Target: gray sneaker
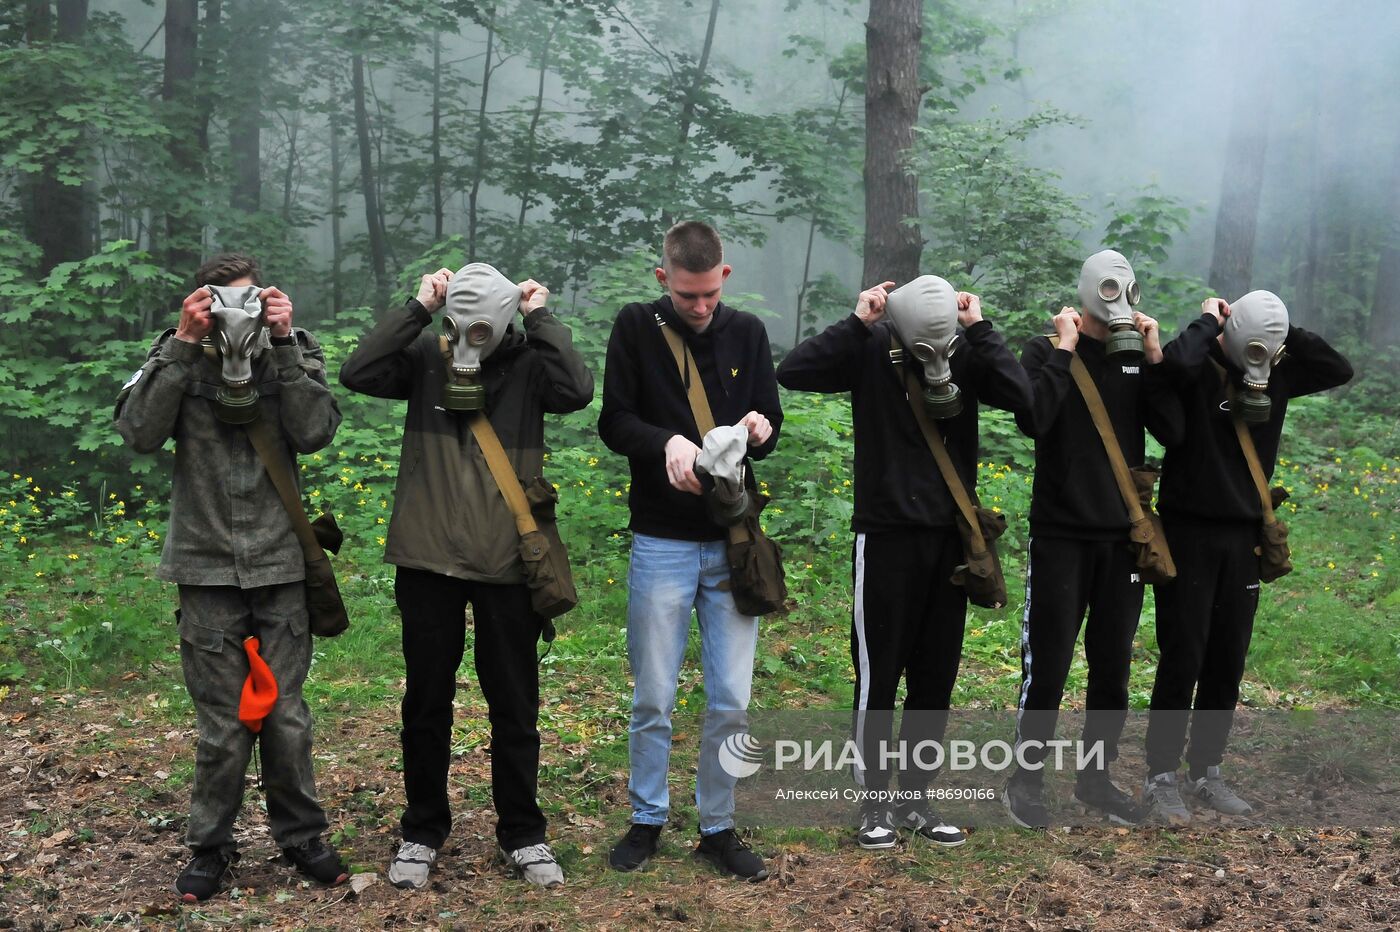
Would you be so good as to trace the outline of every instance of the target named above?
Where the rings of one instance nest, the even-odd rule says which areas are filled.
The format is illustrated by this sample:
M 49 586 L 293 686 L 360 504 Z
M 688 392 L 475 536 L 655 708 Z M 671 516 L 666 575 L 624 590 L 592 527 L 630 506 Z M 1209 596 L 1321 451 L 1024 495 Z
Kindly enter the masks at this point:
M 1171 825 L 1187 825 L 1191 820 L 1191 815 L 1182 798 L 1176 772 L 1168 772 L 1149 777 L 1144 783 L 1143 802 L 1149 809 L 1149 817 Z
M 1185 784 L 1186 792 L 1206 806 L 1226 815 L 1241 816 L 1253 814 L 1253 807 L 1235 793 L 1221 775 L 1219 766 L 1212 766 L 1207 768 L 1206 776 L 1197 780 L 1187 780 Z
M 431 869 L 436 859 L 437 853 L 436 849 L 414 842 L 404 841 L 391 862 L 388 871 L 388 879 L 393 886 L 405 889 L 421 889 L 427 885 Z
M 505 859 L 517 869 L 523 879 L 533 885 L 545 888 L 561 887 L 565 881 L 564 875 L 551 850 L 547 844 L 542 843 L 502 852 Z

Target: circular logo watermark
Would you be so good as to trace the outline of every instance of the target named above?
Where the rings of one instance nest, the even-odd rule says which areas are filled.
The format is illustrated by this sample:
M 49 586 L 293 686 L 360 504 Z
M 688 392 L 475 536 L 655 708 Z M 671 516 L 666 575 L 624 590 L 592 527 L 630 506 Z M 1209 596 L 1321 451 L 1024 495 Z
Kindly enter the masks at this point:
M 747 732 L 737 732 L 728 736 L 720 745 L 717 753 L 720 766 L 730 776 L 741 779 L 751 776 L 761 768 L 763 752 L 761 744 Z

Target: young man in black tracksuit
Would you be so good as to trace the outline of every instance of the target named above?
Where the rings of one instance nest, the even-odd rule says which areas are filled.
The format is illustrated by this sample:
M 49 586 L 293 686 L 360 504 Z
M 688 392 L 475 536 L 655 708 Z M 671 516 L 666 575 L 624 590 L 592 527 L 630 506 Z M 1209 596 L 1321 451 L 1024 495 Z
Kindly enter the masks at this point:
M 1058 348 L 1044 335 L 1027 342 L 1021 360 L 1034 388 L 1034 407 L 1016 417 L 1021 431 L 1035 440 L 1036 465 L 1032 498 L 1017 733 L 1019 756 L 1032 766 L 1019 768 L 1007 784 L 1005 802 L 1014 821 L 1025 827 L 1046 827 L 1050 818 L 1042 801 L 1044 744 L 1054 737 L 1056 719 L 1080 626 L 1088 610 L 1085 650 L 1089 668 L 1083 741 L 1087 749 L 1103 741 L 1105 767 L 1078 773 L 1075 797 L 1120 823 L 1139 822 L 1142 809 L 1109 779 L 1107 763 L 1117 757 L 1117 742 L 1126 718 L 1131 652 L 1144 592 L 1129 545 L 1130 520 L 1100 436 L 1071 373 L 1071 360 L 1077 354 L 1097 386 L 1128 467 L 1142 466 L 1145 458 L 1144 426 L 1163 442 L 1174 442 L 1181 429 L 1180 410 L 1160 376 L 1161 351 L 1156 320 L 1133 311 L 1133 324 L 1142 335 L 1144 356 L 1107 355 L 1109 330 L 1099 315 L 1066 307 L 1053 320 L 1059 339 Z
M 1172 584 L 1156 587 L 1157 636 L 1161 653 L 1152 696 L 1147 743 L 1147 779 L 1144 796 L 1158 817 L 1180 825 L 1191 818 L 1182 800 L 1176 773 L 1190 726 L 1188 794 L 1220 812 L 1242 816 L 1253 810 L 1222 780 L 1220 768 L 1238 696 L 1259 597 L 1259 558 L 1256 552 L 1263 516 L 1261 499 L 1238 439 L 1231 410 L 1231 396 L 1244 393 L 1244 374 L 1221 347 L 1222 329 L 1232 309 L 1217 297 L 1204 302 L 1202 314 L 1164 348 L 1164 370 L 1181 400 L 1187 428 L 1177 443 L 1167 445 L 1158 504 L 1179 575 Z M 1319 336 L 1290 325 L 1283 346 L 1286 355 L 1270 370 L 1264 394 L 1269 398 L 1268 420 L 1248 427 L 1264 476 L 1272 476 L 1289 399 L 1346 384 L 1353 376 L 1351 365 Z M 1235 304 L 1240 305 L 1267 292 L 1255 292 Z
M 829 393 L 850 392 L 855 439 L 854 588 L 851 651 L 855 673 L 855 738 L 865 765 L 856 772 L 857 781 L 871 794 L 888 790 L 892 776 L 879 751 L 890 740 L 895 699 L 901 675 L 907 688 L 901 738 L 906 749 L 926 740 L 942 742 L 946 716 L 928 713 L 948 711 L 960 660 L 967 602 L 964 589 L 950 581 L 956 566 L 966 561 L 955 521 L 957 506 L 910 407 L 903 375 L 891 358 L 894 323 L 886 317 L 885 285 L 861 293 L 854 313 L 797 346 L 778 367 L 778 382 L 789 389 Z M 963 348 L 948 357 L 952 380 L 963 400 L 961 413 L 936 423 L 969 496 L 976 487 L 979 401 L 1016 412 L 1027 410 L 1032 397 L 1027 376 L 990 322 L 983 320 L 978 297 L 957 292 L 957 322 Z M 934 842 L 952 847 L 966 841 L 958 827 L 944 824 L 922 795 L 932 774 L 912 766 L 898 773 L 903 804 L 898 824 Z M 867 848 L 889 848 L 896 843 L 894 808 L 878 799 L 863 807 L 858 843 Z M 919 369 L 919 361 L 911 356 L 903 364 Z

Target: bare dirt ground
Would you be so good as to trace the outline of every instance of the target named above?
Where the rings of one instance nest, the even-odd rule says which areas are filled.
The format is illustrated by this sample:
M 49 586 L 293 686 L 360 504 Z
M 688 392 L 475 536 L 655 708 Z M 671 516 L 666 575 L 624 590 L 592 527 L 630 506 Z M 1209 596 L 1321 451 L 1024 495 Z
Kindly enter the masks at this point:
M 479 929 L 665 929 L 920 930 L 1391 929 L 1400 927 L 1400 835 L 1393 831 L 1292 832 L 1260 825 L 1163 830 L 981 831 L 956 852 L 909 844 L 887 853 L 862 852 L 842 833 L 760 833 L 751 840 L 770 860 L 771 880 L 754 886 L 723 879 L 692 863 L 687 827 L 668 831 L 662 855 L 636 877 L 608 871 L 605 851 L 625 818 L 626 785 L 621 773 L 588 777 L 608 820 L 566 807 L 552 814 L 551 837 L 570 876 L 567 887 L 549 892 L 529 890 L 495 862 L 485 750 L 471 748 L 453 761 L 452 785 L 459 819 L 428 891 L 405 892 L 382 879 L 401 805 L 395 709 L 319 709 L 319 785 L 340 849 L 358 872 L 355 887 L 315 888 L 270 858 L 276 853 L 251 784 L 239 829 L 243 855 L 230 889 L 197 908 L 178 905 L 169 888 L 188 854 L 181 844 L 194 732 L 156 709 L 160 697 L 83 695 L 34 697 L 16 690 L 0 707 L 0 929 L 143 928 Z M 546 760 L 569 752 L 546 736 Z

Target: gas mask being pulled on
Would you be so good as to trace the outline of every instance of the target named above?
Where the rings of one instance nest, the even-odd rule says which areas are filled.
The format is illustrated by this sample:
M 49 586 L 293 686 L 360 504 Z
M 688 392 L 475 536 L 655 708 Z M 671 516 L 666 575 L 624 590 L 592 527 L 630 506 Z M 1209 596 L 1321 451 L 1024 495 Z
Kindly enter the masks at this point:
M 1110 332 L 1105 349 L 1107 355 L 1142 355 L 1144 351 L 1143 338 L 1134 325 L 1133 309 L 1140 301 L 1140 291 L 1131 266 L 1124 256 L 1113 250 L 1103 250 L 1089 257 L 1083 265 L 1078 286 L 1078 294 L 1081 307 L 1105 325 Z
M 905 349 L 923 366 L 923 404 L 929 416 L 935 419 L 947 419 L 958 415 L 962 409 L 960 390 L 951 380 L 950 360 L 959 343 L 957 293 L 947 281 L 937 276 L 923 275 L 890 292 L 885 308 Z
M 1233 402 L 1246 423 L 1256 424 L 1268 421 L 1271 413 L 1271 400 L 1264 393 L 1273 368 L 1282 359 L 1289 326 L 1288 312 L 1280 298 L 1271 292 L 1260 290 L 1248 293 L 1230 304 L 1230 313 L 1223 325 L 1223 350 L 1230 362 L 1243 371 L 1246 391 Z
M 220 361 L 222 385 L 216 393 L 215 411 L 220 420 L 233 424 L 247 424 L 258 417 L 258 393 L 253 384 L 251 358 L 257 350 L 266 327 L 259 295 L 262 289 L 256 285 L 238 287 L 206 286 L 213 298 L 210 310 L 214 330 L 208 339 Z
M 470 263 L 453 275 L 448 285 L 442 321 L 443 330 L 442 351 L 447 360 L 447 383 L 444 395 L 444 407 L 452 411 L 475 411 L 485 408 L 485 388 L 481 381 L 481 364 L 500 344 L 521 300 L 522 290 L 488 263 Z

